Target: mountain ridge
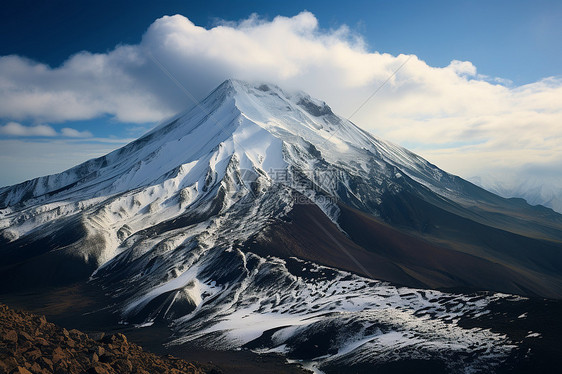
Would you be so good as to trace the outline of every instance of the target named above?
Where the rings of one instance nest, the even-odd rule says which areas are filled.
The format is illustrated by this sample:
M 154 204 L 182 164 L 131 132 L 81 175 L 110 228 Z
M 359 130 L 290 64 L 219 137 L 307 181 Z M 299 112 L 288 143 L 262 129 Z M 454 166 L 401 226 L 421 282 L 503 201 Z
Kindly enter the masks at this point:
M 418 351 L 455 371 L 462 367 L 493 367 L 514 349 L 508 338 L 489 330 L 468 331 L 459 324 L 460 319 L 475 319 L 497 303 L 517 303 L 520 298 L 502 293 L 562 299 L 562 216 L 548 209 L 530 206 L 522 201 L 504 199 L 444 171 L 403 148 L 370 135 L 334 113 L 327 104 L 301 92 L 289 93 L 274 85 L 227 80 L 192 109 L 159 126 L 125 147 L 66 171 L 0 189 L 0 294 L 33 288 L 37 283 L 55 286 L 84 281 L 110 295 L 114 302 L 110 308 L 122 323 L 146 327 L 163 323 L 172 327 L 171 345 L 195 344 L 222 349 L 252 348 L 262 352 L 280 352 L 291 358 L 305 360 L 315 368 L 400 358 L 394 347 L 404 345 L 407 356 Z M 311 351 L 300 336 L 324 342 L 323 334 L 330 337 L 329 347 L 323 343 Z M 466 290 L 464 294 L 447 293 L 436 289 Z
M 43 225 L 53 225 L 62 217 L 82 217 L 72 225 L 74 232 L 85 232 L 82 246 L 91 250 L 76 254 L 99 266 L 115 258 L 126 238 L 137 231 L 181 217 L 187 209 L 211 217 L 262 192 L 253 189 L 267 189 L 274 185 L 286 190 L 296 191 L 318 206 L 340 230 L 338 203 L 357 209 L 412 235 L 439 233 L 434 222 L 441 218 L 428 215 L 453 215 L 460 218 L 459 224 L 499 230 L 530 237 L 539 240 L 538 248 L 549 247 L 548 242 L 562 242 L 562 216 L 501 198 L 441 170 L 406 149 L 375 138 L 348 121 L 337 117 L 326 104 L 301 92 L 287 93 L 277 86 L 226 80 L 192 110 L 152 130 L 137 140 L 105 156 L 91 160 L 59 174 L 39 178 L 0 190 L 0 230 L 5 242 L 10 243 L 29 233 L 35 235 Z M 152 216 L 153 224 L 146 224 L 144 219 L 135 221 L 135 215 Z M 433 244 L 442 247 L 440 238 Z M 63 242 L 62 247 L 67 248 L 69 243 Z M 501 221 L 495 217 L 503 213 Z M 526 219 L 531 213 L 536 218 Z

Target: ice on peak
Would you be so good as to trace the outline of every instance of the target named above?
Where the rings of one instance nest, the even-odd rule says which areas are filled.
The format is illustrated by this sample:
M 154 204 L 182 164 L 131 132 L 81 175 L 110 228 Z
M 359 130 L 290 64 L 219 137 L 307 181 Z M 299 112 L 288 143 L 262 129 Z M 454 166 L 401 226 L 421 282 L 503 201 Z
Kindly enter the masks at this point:
M 251 90 L 258 90 L 263 92 L 274 91 L 282 91 L 280 87 L 274 84 L 262 81 L 257 81 L 251 82 L 233 78 L 230 78 L 221 83 L 218 88 L 227 89 L 232 89 L 236 91 L 241 90 L 248 92 Z
M 254 82 L 250 82 L 231 78 L 224 81 L 214 92 L 219 93 L 228 92 L 234 95 L 245 94 L 250 95 L 257 99 L 269 96 L 274 99 L 277 99 L 279 105 L 284 105 L 287 101 L 297 105 L 313 116 L 318 117 L 325 115 L 334 115 L 330 107 L 323 101 L 314 98 L 305 92 L 296 90 L 294 91 L 287 91 L 274 84 L 260 81 Z

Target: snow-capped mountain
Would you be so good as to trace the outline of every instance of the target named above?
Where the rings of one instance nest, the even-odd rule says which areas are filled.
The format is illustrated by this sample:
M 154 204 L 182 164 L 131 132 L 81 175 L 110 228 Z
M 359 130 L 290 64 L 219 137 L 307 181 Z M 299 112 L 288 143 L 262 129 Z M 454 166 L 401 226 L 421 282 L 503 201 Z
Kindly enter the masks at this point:
M 515 342 L 499 332 L 463 327 L 461 320 L 474 320 L 489 312 L 488 306 L 500 302 L 517 302 L 521 298 L 499 294 L 462 295 L 430 290 L 437 288 L 496 291 L 558 298 L 562 297 L 562 217 L 552 211 L 501 198 L 445 172 L 403 148 L 374 137 L 337 115 L 324 103 L 300 92 L 290 94 L 275 86 L 227 80 L 193 109 L 158 127 L 123 148 L 60 173 L 0 189 L 0 280 L 3 293 L 35 284 L 65 284 L 87 279 L 115 298 L 114 311 L 124 323 L 148 326 L 158 321 L 171 325 L 174 335 L 169 344 L 194 343 L 220 349 L 250 348 L 262 352 L 279 352 L 325 371 L 396 361 L 402 357 L 443 362 L 447 371 L 468 372 L 496 367 L 516 348 Z

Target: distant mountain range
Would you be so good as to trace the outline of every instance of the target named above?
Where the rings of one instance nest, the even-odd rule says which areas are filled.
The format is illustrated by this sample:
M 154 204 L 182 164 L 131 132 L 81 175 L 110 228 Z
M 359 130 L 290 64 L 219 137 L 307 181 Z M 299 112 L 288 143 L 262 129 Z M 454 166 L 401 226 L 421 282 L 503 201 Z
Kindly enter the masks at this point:
M 483 176 L 470 177 L 470 181 L 483 188 L 500 196 L 507 198 L 522 198 L 532 205 L 542 205 L 550 208 L 562 214 L 562 176 L 523 177 L 514 174 L 508 175 L 497 175 L 487 174 Z
M 227 80 L 198 105 L 120 149 L 62 172 L 0 189 L 0 295 L 29 290 L 40 285 L 53 287 L 88 282 L 112 297 L 113 303 L 104 309 L 118 316 L 120 323 L 147 327 L 163 324 L 171 328 L 168 344 L 281 353 L 315 370 L 338 372 L 393 365 L 398 362 L 437 372 L 473 372 L 493 370 L 519 354 L 533 333 L 516 341 L 505 331 L 493 331 L 480 319 L 500 307 L 516 320 L 524 299 L 506 294 L 562 299 L 562 215 L 519 199 L 504 199 L 458 177 L 449 174 L 406 149 L 374 137 L 333 113 L 328 105 L 301 92 L 286 92 L 277 86 Z

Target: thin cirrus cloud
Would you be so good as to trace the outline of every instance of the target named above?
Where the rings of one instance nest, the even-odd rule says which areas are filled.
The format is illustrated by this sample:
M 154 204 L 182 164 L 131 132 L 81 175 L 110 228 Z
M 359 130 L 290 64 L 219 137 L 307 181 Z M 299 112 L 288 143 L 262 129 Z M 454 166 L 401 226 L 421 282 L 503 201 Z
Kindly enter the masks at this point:
M 197 98 L 201 98 L 227 77 L 273 82 L 290 89 L 300 89 L 326 101 L 342 116 L 348 116 L 387 79 L 391 77 L 377 95 L 352 118 L 355 123 L 381 137 L 407 146 L 447 170 L 467 177 L 507 169 L 528 173 L 536 164 L 541 171 L 562 163 L 562 77 L 550 77 L 522 86 L 515 86 L 505 78 L 483 76 L 470 61 L 454 61 L 443 67 L 431 66 L 415 56 L 394 55 L 371 51 L 364 39 L 344 26 L 328 30 L 319 28 L 317 19 L 312 13 L 304 12 L 292 17 L 276 17 L 272 20 L 263 20 L 256 16 L 237 22 L 222 22 L 209 29 L 194 25 L 188 18 L 178 15 L 159 18 L 148 29 L 138 45 L 120 45 L 106 53 L 96 54 L 85 51 L 72 56 L 59 67 L 52 67 L 18 56 L 0 56 L 0 117 L 14 121 L 56 122 L 91 119 L 104 115 L 113 116 L 117 121 L 142 124 L 158 121 L 193 104 L 177 85 L 182 86 Z M 77 137 L 81 132 L 63 130 L 63 135 Z M 391 76 L 407 59 L 409 60 L 396 75 Z M 170 72 L 175 82 L 166 75 Z

